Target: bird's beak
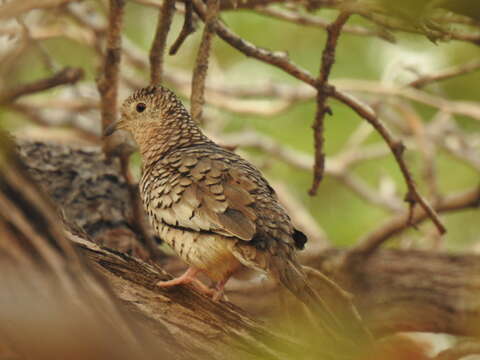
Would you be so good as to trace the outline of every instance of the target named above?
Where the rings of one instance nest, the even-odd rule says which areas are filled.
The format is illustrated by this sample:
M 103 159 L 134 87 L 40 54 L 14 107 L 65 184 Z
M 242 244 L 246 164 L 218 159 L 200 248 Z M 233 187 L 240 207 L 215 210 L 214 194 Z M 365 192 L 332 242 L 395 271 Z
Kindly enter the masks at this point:
M 115 122 L 111 124 L 103 131 L 103 137 L 107 137 L 113 134 L 117 129 L 117 122 Z
M 121 118 L 119 121 L 114 122 L 107 127 L 103 132 L 103 137 L 107 137 L 113 134 L 115 131 L 123 128 L 124 122 Z

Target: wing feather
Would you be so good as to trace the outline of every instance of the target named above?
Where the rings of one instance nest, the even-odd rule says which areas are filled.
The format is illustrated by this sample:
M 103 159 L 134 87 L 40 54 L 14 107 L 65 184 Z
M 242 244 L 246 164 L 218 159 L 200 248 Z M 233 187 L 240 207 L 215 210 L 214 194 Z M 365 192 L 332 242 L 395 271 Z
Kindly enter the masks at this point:
M 170 194 L 164 190 L 163 196 L 169 200 L 162 202 L 168 204 L 170 209 L 163 209 L 158 212 L 164 221 L 172 225 L 177 225 L 197 231 L 201 230 L 213 232 L 247 241 L 251 240 L 257 231 L 255 221 L 257 216 L 253 207 L 254 197 L 250 192 L 254 189 L 252 182 L 248 180 L 246 175 L 236 169 L 232 171 L 220 159 L 202 158 L 194 162 L 190 156 L 187 164 L 192 167 L 188 173 L 183 172 L 182 177 L 179 181 L 179 185 L 166 187 Z M 175 166 L 184 167 L 185 163 L 181 162 Z M 180 185 L 184 188 L 179 192 Z M 173 218 L 172 214 L 175 214 L 175 223 Z

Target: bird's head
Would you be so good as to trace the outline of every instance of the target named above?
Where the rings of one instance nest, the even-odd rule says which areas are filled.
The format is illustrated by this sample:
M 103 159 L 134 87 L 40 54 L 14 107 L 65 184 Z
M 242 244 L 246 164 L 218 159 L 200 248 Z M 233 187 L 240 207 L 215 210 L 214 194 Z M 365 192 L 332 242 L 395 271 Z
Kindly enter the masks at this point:
M 129 131 L 135 136 L 141 131 L 149 128 L 158 127 L 164 124 L 171 126 L 175 126 L 174 122 L 179 121 L 182 119 L 189 118 L 189 114 L 177 96 L 170 90 L 161 86 L 150 86 L 136 91 L 123 102 L 121 109 L 121 119 L 110 125 L 104 132 L 103 136 L 108 136 L 121 129 Z

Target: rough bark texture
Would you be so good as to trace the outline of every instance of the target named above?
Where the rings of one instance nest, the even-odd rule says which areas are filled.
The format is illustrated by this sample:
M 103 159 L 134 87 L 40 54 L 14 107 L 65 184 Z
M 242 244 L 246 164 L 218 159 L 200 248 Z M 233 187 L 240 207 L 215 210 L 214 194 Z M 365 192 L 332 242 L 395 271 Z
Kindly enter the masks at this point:
M 330 249 L 308 259 L 308 264 L 331 276 L 354 295 L 356 304 L 367 323 L 378 336 L 401 330 L 441 332 L 465 335 L 478 335 L 480 316 L 480 256 L 416 251 L 388 250 L 378 251 L 357 267 L 343 273 L 341 266 L 346 250 Z M 136 238 L 129 229 L 125 214 L 130 212 L 126 187 L 115 166 L 106 162 L 98 148 L 74 148 L 28 141 L 19 141 L 19 150 L 35 179 L 42 184 L 64 212 L 69 221 L 82 228 L 98 242 L 110 245 L 118 243 L 118 235 L 124 236 L 129 245 Z M 153 284 L 158 278 L 157 270 L 131 257 L 105 250 L 85 242 L 80 247 L 113 284 L 116 293 L 132 308 L 169 328 L 169 332 L 189 334 L 179 338 L 183 346 L 210 351 L 202 348 L 201 339 L 215 339 L 228 333 L 229 337 L 238 338 L 261 335 L 263 331 L 229 305 L 214 306 L 197 295 L 180 288 L 162 292 L 153 289 Z M 275 290 L 271 286 L 248 283 L 241 287 L 232 286 L 227 294 L 232 301 L 251 313 L 264 315 L 272 313 L 276 306 Z M 193 333 L 197 334 L 199 340 L 193 340 Z
M 99 237 L 105 231 L 117 228 L 128 228 L 126 219 L 131 216 L 131 208 L 128 202 L 129 196 L 126 182 L 119 172 L 119 165 L 106 160 L 103 153 L 96 147 L 79 147 L 73 148 L 61 145 L 47 144 L 22 140 L 18 140 L 19 151 L 31 174 L 46 190 L 65 213 L 66 217 L 77 226 L 94 238 Z
M 164 290 L 155 286 L 156 281 L 170 279 L 166 273 L 128 255 L 99 247 L 98 245 L 76 238 L 76 242 L 81 252 L 89 258 L 111 286 L 113 291 L 131 312 L 141 318 L 149 334 L 161 339 L 167 349 L 175 349 L 176 358 L 188 358 L 225 359 L 225 353 L 241 359 L 279 359 L 298 351 L 298 344 L 289 339 L 272 333 L 259 323 L 251 319 L 245 312 L 227 303 L 215 303 L 205 296 L 198 293 L 191 288 L 180 287 Z M 272 347 L 265 344 L 272 343 L 276 345 Z
M 461 335 L 478 335 L 480 328 L 480 259 L 479 255 L 437 253 L 428 251 L 384 249 L 376 252 L 354 272 L 332 274 L 344 284 L 348 284 L 349 289 L 355 296 L 356 304 L 371 328 L 378 334 L 386 334 L 396 331 L 440 332 Z M 335 260 L 345 256 L 345 251 L 331 250 L 323 253 L 312 265 L 326 270 L 334 268 Z

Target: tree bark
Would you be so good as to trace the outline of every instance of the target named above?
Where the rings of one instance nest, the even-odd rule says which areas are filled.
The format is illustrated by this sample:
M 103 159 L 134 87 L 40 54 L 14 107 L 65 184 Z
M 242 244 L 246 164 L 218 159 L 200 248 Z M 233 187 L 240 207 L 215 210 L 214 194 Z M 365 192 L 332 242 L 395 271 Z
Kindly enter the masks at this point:
M 157 288 L 156 281 L 169 279 L 169 275 L 163 271 L 131 256 L 104 248 L 76 236 L 70 237 L 77 245 L 81 253 L 86 256 L 111 287 L 114 293 L 128 310 L 140 319 L 147 333 L 156 338 L 162 339 L 164 346 L 183 358 L 225 359 L 225 353 L 243 359 L 283 359 L 299 350 L 300 344 L 280 335 L 273 333 L 258 321 L 254 321 L 247 313 L 227 302 L 215 303 L 205 296 L 196 292 L 193 288 L 180 286 L 166 290 Z
M 377 334 L 387 334 L 399 331 L 413 331 L 443 333 L 459 335 L 478 335 L 480 328 L 480 256 L 471 254 L 453 254 L 430 251 L 390 249 L 378 250 L 352 271 L 345 273 L 337 272 L 332 276 L 352 292 L 356 299 L 355 303 L 369 326 Z M 346 255 L 346 251 L 333 249 L 325 252 L 311 264 L 326 270 L 335 268 L 334 264 Z

